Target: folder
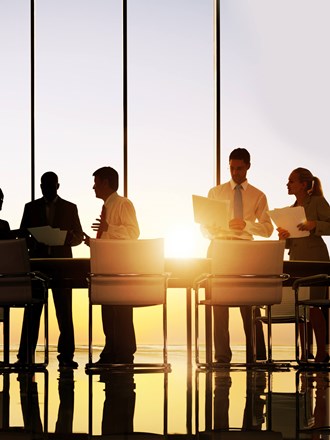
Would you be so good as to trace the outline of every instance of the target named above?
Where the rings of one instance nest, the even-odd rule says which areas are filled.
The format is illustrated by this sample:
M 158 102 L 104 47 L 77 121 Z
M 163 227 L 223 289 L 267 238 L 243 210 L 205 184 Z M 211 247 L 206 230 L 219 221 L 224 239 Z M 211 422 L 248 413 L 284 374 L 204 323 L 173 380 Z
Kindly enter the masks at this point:
M 192 195 L 193 204 L 194 218 L 195 222 L 207 226 L 215 226 L 223 228 L 228 230 L 229 216 L 229 200 L 218 200 L 200 196 L 196 195 Z
M 273 210 L 267 212 L 277 227 L 280 227 L 286 230 L 290 233 L 290 238 L 296 238 L 305 237 L 310 235 L 310 231 L 300 231 L 297 226 L 302 223 L 306 222 L 306 216 L 304 208 L 305 207 L 299 206 L 295 207 L 276 208 Z

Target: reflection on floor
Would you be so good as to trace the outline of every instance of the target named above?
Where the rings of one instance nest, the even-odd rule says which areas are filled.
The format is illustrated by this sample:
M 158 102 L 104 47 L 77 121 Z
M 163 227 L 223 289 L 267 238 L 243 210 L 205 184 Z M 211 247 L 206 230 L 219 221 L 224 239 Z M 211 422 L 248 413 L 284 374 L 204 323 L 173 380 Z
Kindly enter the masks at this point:
M 49 365 L 46 372 L 38 372 L 34 374 L 2 372 L 0 378 L 0 439 L 39 439 L 48 437 L 62 439 L 97 438 L 117 439 L 144 438 L 195 438 L 211 440 L 224 439 L 257 439 L 261 437 L 268 439 L 330 439 L 330 392 L 329 371 L 298 371 L 292 368 L 272 371 L 257 369 L 225 369 L 210 373 L 196 371 L 195 367 L 188 368 L 185 350 L 173 349 L 168 353 L 173 370 L 169 373 L 113 373 L 86 375 L 84 366 L 87 360 L 87 351 L 81 349 L 75 354 L 79 365 L 78 370 L 64 370 L 59 372 L 55 353 L 51 353 Z

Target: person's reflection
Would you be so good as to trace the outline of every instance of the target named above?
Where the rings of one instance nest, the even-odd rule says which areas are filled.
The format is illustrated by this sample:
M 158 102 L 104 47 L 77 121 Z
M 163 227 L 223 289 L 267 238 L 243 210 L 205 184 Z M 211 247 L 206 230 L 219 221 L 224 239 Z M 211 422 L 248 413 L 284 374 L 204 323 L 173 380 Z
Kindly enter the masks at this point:
M 224 430 L 229 429 L 229 391 L 232 383 L 229 369 L 225 369 L 215 373 L 215 378 L 214 401 L 214 430 Z
M 242 430 L 261 430 L 264 419 L 264 413 L 265 399 L 261 397 L 264 395 L 266 386 L 266 371 L 257 371 L 248 370 L 246 373 L 246 403 L 244 413 L 243 423 Z
M 35 379 L 34 374 L 28 373 L 20 373 L 17 379 L 20 385 L 20 392 L 21 404 L 24 426 L 26 430 L 34 434 L 39 434 L 43 432 L 43 428 L 40 416 L 39 402 L 38 395 L 38 385 Z
M 135 386 L 133 373 L 103 373 L 100 377 L 100 382 L 105 382 L 105 398 L 103 410 L 102 425 L 102 435 L 117 434 L 126 434 L 134 432 L 133 419 L 134 421 L 135 399 Z
M 62 369 L 60 373 L 58 381 L 58 386 L 59 398 L 60 402 L 58 412 L 58 416 L 55 428 L 55 433 L 64 434 L 68 434 L 72 433 L 73 422 L 74 406 L 74 374 L 72 369 Z
M 246 371 L 246 401 L 242 427 L 242 431 L 249 430 L 261 430 L 262 424 L 264 420 L 263 413 L 265 401 L 262 397 L 265 391 L 266 383 L 266 372 L 262 371 Z M 225 369 L 215 373 L 214 404 L 214 419 L 213 424 L 215 430 L 226 430 L 230 429 L 229 422 L 229 412 L 230 390 L 232 383 L 229 369 Z

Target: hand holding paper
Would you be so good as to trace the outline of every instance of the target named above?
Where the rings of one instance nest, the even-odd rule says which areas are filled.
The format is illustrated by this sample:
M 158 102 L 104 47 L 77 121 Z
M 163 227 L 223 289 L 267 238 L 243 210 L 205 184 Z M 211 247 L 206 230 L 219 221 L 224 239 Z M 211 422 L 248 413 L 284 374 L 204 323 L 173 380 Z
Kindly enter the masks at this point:
M 194 218 L 195 222 L 203 225 L 208 227 L 228 229 L 229 217 L 229 201 L 225 200 L 223 201 L 212 199 L 205 197 L 194 195 L 192 195 L 193 200 Z
M 67 231 L 63 231 L 58 228 L 53 228 L 50 226 L 44 226 L 40 227 L 27 228 L 29 231 L 37 241 L 46 245 L 51 246 L 63 246 L 65 242 Z
M 308 223 L 307 221 L 304 208 L 301 205 L 296 207 L 287 207 L 279 209 L 275 209 L 268 212 L 274 222 L 279 229 L 289 231 L 289 238 L 297 238 L 309 236 L 310 234 L 309 230 L 303 230 L 299 228 L 299 225 Z M 282 238 L 287 238 L 286 236 Z

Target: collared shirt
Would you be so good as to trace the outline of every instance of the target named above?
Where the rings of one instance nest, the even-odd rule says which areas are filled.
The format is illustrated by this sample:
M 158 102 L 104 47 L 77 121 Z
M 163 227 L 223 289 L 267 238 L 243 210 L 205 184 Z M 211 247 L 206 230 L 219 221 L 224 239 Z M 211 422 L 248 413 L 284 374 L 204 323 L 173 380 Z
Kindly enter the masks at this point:
M 135 209 L 131 201 L 125 197 L 119 196 L 116 191 L 107 198 L 104 204 L 106 211 L 105 217 L 108 224 L 108 230 L 103 232 L 101 238 L 104 239 L 137 239 L 140 233 L 136 215 Z
M 46 217 L 49 225 L 52 226 L 53 224 L 55 209 L 55 205 L 58 199 L 58 196 L 57 196 L 51 201 L 48 200 L 44 197 L 46 212 Z
M 243 218 L 246 224 L 246 225 L 243 231 L 238 231 L 227 229 L 220 229 L 211 232 L 204 226 L 202 226 L 202 230 L 205 236 L 210 239 L 223 238 L 232 238 L 252 240 L 254 235 L 265 237 L 270 237 L 273 231 L 273 226 L 270 217 L 267 213 L 268 209 L 268 204 L 265 194 L 255 187 L 249 184 L 246 179 L 242 184 Z M 235 186 L 237 185 L 232 179 L 228 182 L 217 186 L 210 189 L 208 196 L 210 199 L 223 200 L 229 200 L 230 204 L 229 211 L 229 215 L 230 219 L 234 218 L 233 211 Z

